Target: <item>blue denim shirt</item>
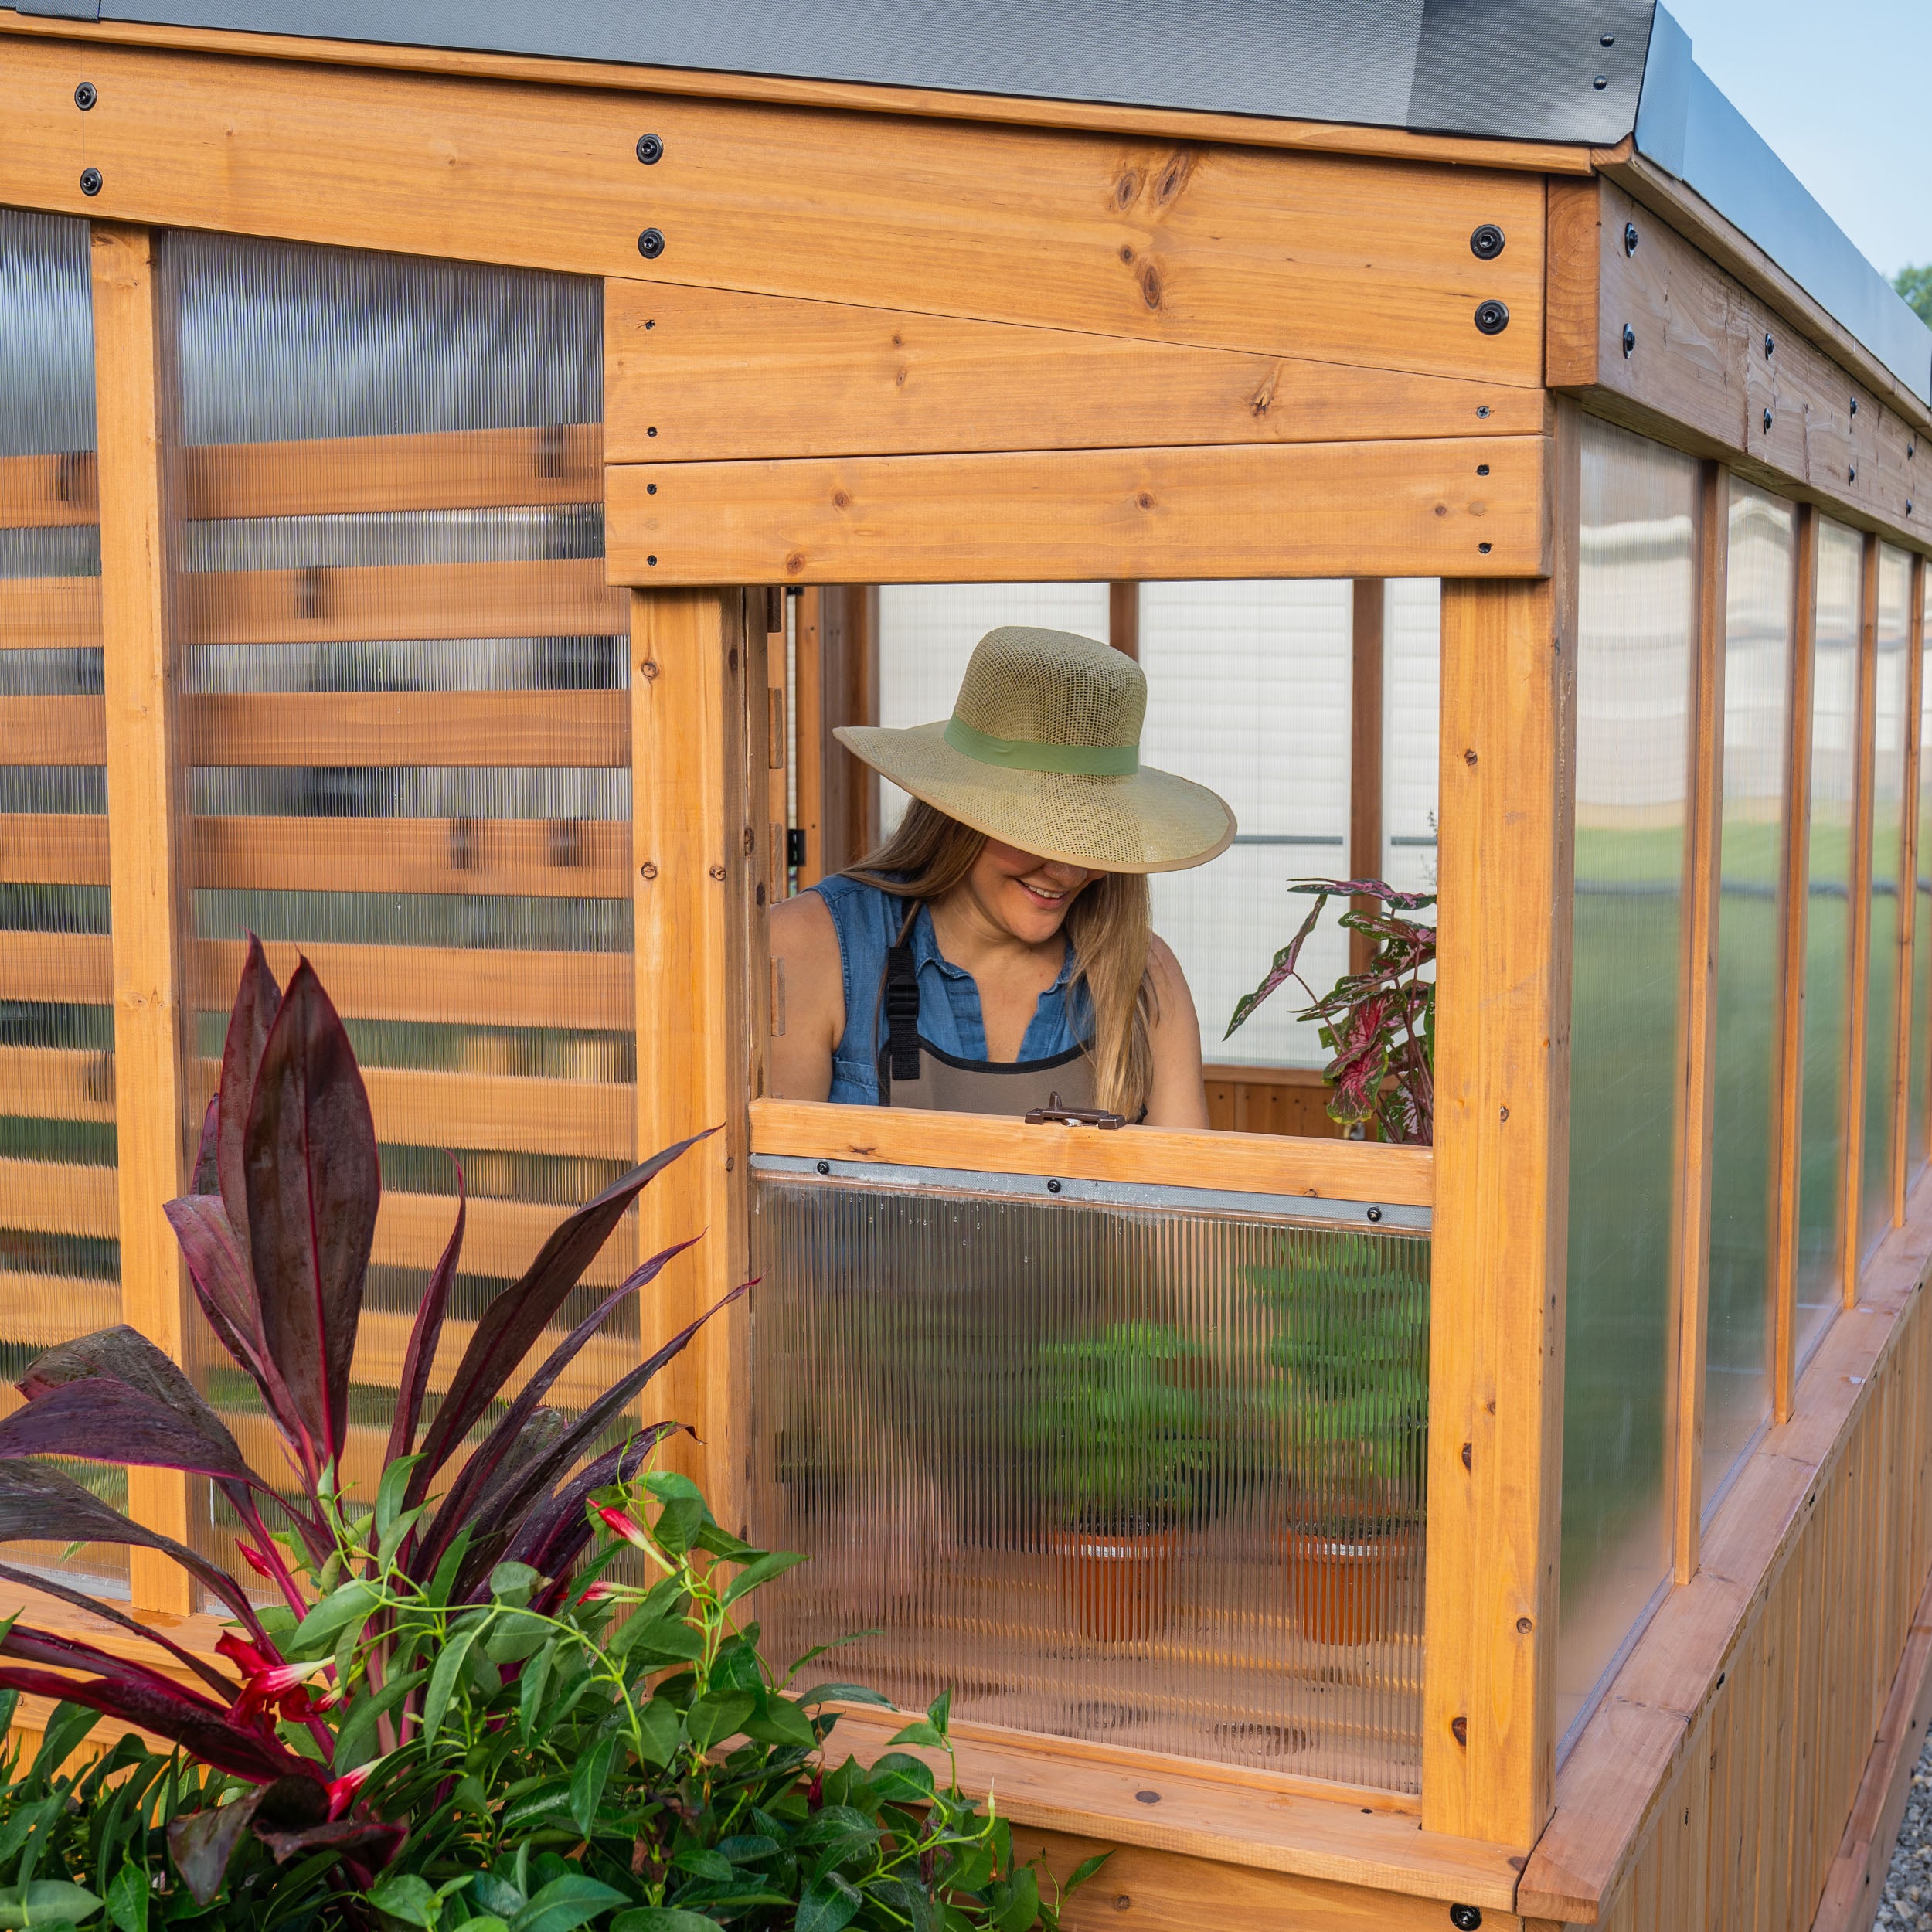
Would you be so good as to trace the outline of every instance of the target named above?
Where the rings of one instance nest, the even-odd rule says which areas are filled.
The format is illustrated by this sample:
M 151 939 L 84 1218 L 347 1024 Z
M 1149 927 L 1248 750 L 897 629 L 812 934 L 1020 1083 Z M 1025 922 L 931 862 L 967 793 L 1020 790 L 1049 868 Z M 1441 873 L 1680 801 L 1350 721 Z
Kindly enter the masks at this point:
M 835 1053 L 831 1103 L 879 1104 L 877 1058 L 886 1033 L 879 998 L 887 951 L 896 940 L 906 903 L 856 880 L 839 876 L 811 887 L 825 900 L 838 933 L 841 955 L 846 1026 Z M 929 908 L 921 906 L 910 934 L 920 994 L 920 1034 L 933 1046 L 964 1060 L 985 1060 L 988 1055 L 979 991 L 971 973 L 946 960 L 939 951 Z M 1017 1056 L 1022 1060 L 1049 1058 L 1081 1044 L 1087 1012 L 1083 988 L 1070 988 L 1075 957 L 1070 944 L 1058 977 L 1039 996 Z

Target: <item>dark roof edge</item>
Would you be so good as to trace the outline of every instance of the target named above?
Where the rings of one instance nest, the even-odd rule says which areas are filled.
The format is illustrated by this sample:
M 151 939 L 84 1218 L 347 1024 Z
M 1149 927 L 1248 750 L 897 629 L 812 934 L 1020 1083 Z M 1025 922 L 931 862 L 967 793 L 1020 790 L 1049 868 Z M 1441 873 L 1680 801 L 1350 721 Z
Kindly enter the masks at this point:
M 1932 329 L 1929 329 L 1693 60 L 1689 36 L 1661 3 L 1655 10 L 1635 129 L 1636 150 L 1647 159 L 1683 183 L 1757 245 L 1921 401 L 1932 403 Z

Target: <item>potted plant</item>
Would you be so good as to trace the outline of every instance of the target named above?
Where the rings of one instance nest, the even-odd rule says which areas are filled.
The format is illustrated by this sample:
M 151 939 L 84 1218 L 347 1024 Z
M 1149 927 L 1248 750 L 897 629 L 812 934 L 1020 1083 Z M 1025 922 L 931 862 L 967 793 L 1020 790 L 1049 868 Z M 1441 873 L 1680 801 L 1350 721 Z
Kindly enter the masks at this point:
M 1428 1301 L 1426 1244 L 1349 1233 L 1298 1231 L 1285 1236 L 1281 1265 L 1257 1270 L 1250 1279 L 1271 1321 L 1264 1360 L 1274 1373 L 1264 1393 L 1264 1440 L 1288 1463 L 1280 1529 L 1302 1631 L 1311 1641 L 1333 1644 L 1366 1643 L 1385 1634 L 1422 1512 L 1427 1418 Z
M 1294 881 L 1291 893 L 1315 895 L 1315 903 L 1289 944 L 1279 951 L 1260 985 L 1237 1003 L 1223 1038 L 1230 1037 L 1273 992 L 1291 978 L 1312 1002 L 1295 1017 L 1320 1022 L 1319 1039 L 1332 1056 L 1323 1074 L 1335 1093 L 1327 1109 L 1330 1117 L 1351 1128 L 1374 1124 L 1383 1141 L 1427 1145 L 1433 1142 L 1435 985 L 1423 972 L 1435 961 L 1435 928 L 1404 916 L 1435 905 L 1434 895 L 1400 893 L 1379 879 Z M 1341 917 L 1341 926 L 1370 937 L 1375 950 L 1362 973 L 1344 975 L 1327 993 L 1318 996 L 1296 970 L 1300 954 L 1330 896 L 1377 902 L 1376 910 L 1352 910 Z
M 1096 1641 L 1118 1643 L 1153 1635 L 1165 1624 L 1175 1563 L 1185 1528 L 1203 1512 L 1216 1459 L 1202 1391 L 1206 1352 L 1170 1325 L 1142 1321 L 1115 1323 L 1086 1337 L 1044 1344 L 1036 1355 L 1039 1389 L 1028 1432 L 1039 1464 L 1041 1490 L 1052 1519 L 1046 1543 L 1060 1570 L 1074 1622 Z

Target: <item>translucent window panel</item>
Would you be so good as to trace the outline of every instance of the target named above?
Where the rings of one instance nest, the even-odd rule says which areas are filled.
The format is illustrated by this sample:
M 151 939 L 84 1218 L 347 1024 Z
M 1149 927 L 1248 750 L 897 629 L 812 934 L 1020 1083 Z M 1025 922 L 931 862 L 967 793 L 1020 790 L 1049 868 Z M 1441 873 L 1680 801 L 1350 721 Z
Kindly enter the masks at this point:
M 1730 512 L 1717 960 L 1713 1058 L 1714 1087 L 1702 1495 L 1706 1507 L 1770 1411 L 1769 1251 L 1780 1004 L 1792 641 L 1794 520 L 1791 506 L 1733 481 Z
M 1433 893 L 1437 883 L 1437 837 L 1440 747 L 1440 586 L 1438 580 L 1389 580 L 1385 584 L 1383 792 L 1383 879 L 1400 890 Z
M 48 1345 L 121 1321 L 112 1012 L 110 975 L 92 325 L 87 223 L 0 209 L 0 716 L 6 726 L 0 771 L 0 1367 L 8 1385 Z M 64 1563 L 125 1588 L 126 1553 L 90 1545 Z M 73 1475 L 124 1508 L 125 1473 L 118 1468 L 74 1464 Z M 6 1553 L 16 1560 L 63 1563 L 61 1547 L 23 1545 Z
M 1892 1226 L 1893 1169 L 1898 1131 L 1897 1121 L 1900 919 L 1908 699 L 1910 563 L 1906 553 L 1881 546 L 1879 573 L 1872 800 L 1869 928 L 1863 1071 L 1863 1127 L 1861 1151 L 1859 1252 L 1866 1255 Z
M 987 631 L 1007 624 L 1070 631 L 1104 641 L 1110 637 L 1109 590 L 1106 583 L 887 585 L 880 590 L 879 623 L 879 723 L 900 729 L 948 719 L 972 649 Z M 898 787 L 879 779 L 881 831 L 889 834 L 901 818 L 909 799 Z
M 760 1600 L 768 1641 L 786 1655 L 855 1631 L 872 1632 L 839 1655 L 839 1672 L 910 1707 L 952 1686 L 957 1715 L 1017 1728 L 1413 1792 L 1419 1783 L 1428 1246 L 1423 1238 L 1294 1227 L 1274 1218 L 960 1192 L 908 1175 L 896 1185 L 764 1174 L 756 1185 L 753 1536 L 812 1556 Z
M 163 286 L 179 343 L 181 468 L 176 606 L 187 694 L 196 949 L 203 994 L 196 1104 L 209 1088 L 247 933 L 260 934 L 281 977 L 306 952 L 340 1007 L 368 1078 L 386 1187 L 353 1386 L 348 1481 L 364 1487 L 392 1412 L 406 1331 L 454 1217 L 454 1154 L 471 1195 L 464 1250 L 440 1356 L 445 1376 L 481 1309 L 527 1265 L 560 1215 L 621 1174 L 636 1155 L 626 594 L 603 583 L 601 285 L 594 281 L 178 233 L 165 238 Z M 638 1315 L 625 1307 L 560 1396 L 577 1407 L 637 1359 Z M 627 1219 L 558 1318 L 571 1321 L 634 1263 L 635 1227 Z M 223 1356 L 199 1365 L 248 1447 L 264 1433 L 247 1388 Z M 197 1534 L 218 1550 L 226 1532 L 212 1509 Z
M 1914 1180 L 1923 1170 L 1932 1148 L 1932 1127 L 1928 1124 L 1927 1089 L 1932 1069 L 1927 1060 L 1932 1055 L 1932 679 L 1925 678 L 1922 665 L 1920 715 L 1917 723 L 1920 751 L 1915 892 L 1914 985 L 1911 1004 L 1908 1135 L 1908 1174 Z
M 1862 544 L 1856 532 L 1821 519 L 1815 614 L 1798 1250 L 1796 1274 L 1796 1344 L 1801 1361 L 1815 1345 L 1842 1302 L 1847 1056 L 1849 1027 L 1850 893 L 1857 731 L 1858 672 Z
M 1208 866 L 1151 878 L 1155 927 L 1174 948 L 1195 998 L 1207 1060 L 1226 1064 L 1319 1066 L 1327 1060 L 1315 1027 L 1292 1018 L 1304 1003 L 1291 985 L 1228 1040 L 1222 1038 L 1236 1002 L 1258 983 L 1305 916 L 1310 902 L 1287 893 L 1292 879 L 1349 876 L 1352 587 L 1346 580 L 1145 583 L 1141 590 L 1140 655 L 1149 684 L 1143 755 L 1148 763 L 1209 785 L 1228 800 L 1239 824 L 1234 845 Z M 1302 976 L 1319 992 L 1347 970 L 1347 937 L 1335 922 L 1341 908 L 1332 905 L 1301 957 Z
M 1556 1672 L 1560 1730 L 1573 1723 L 1668 1575 L 1669 1556 L 1665 1454 L 1672 1356 L 1670 1238 L 1675 1148 L 1676 1051 L 1696 587 L 1696 464 L 1674 453 L 1592 420 L 1585 423 L 1583 456 L 1576 771 L 1576 842 L 1561 1589 Z

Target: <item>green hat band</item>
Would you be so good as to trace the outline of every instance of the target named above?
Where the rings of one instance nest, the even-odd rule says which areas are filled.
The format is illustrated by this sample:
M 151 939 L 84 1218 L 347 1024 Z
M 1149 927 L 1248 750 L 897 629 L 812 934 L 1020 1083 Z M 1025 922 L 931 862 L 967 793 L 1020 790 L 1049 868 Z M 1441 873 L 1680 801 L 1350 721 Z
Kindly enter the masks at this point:
M 943 736 L 947 744 L 978 763 L 1002 768 L 1064 775 L 1097 776 L 1134 776 L 1139 770 L 1138 746 L 1083 746 L 995 738 L 977 730 L 955 716 L 947 723 Z

